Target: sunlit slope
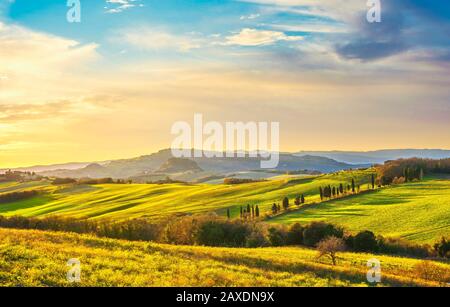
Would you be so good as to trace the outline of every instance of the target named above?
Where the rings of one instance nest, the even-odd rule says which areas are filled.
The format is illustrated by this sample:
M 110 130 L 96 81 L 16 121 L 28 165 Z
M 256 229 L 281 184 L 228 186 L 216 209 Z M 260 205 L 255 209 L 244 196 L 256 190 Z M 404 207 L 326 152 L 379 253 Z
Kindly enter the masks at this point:
M 422 285 L 437 286 L 442 284 L 435 280 L 426 281 L 419 278 L 414 268 L 421 260 L 365 254 L 343 253 L 339 255 L 337 266 L 332 266 L 327 259 L 316 260 L 317 251 L 300 248 L 278 248 L 250 249 L 176 246 L 95 238 L 91 236 L 73 234 L 0 229 L 0 286 L 72 286 L 67 281 L 67 260 L 74 258 L 79 259 L 81 263 L 81 286 L 366 286 L 367 261 L 375 257 L 381 261 L 382 269 L 382 286 L 391 286 Z M 443 271 L 450 270 L 450 264 L 433 262 Z
M 216 211 L 224 215 L 226 208 L 232 208 L 232 215 L 237 216 L 241 205 L 258 204 L 262 212 L 268 210 L 273 202 L 280 202 L 286 195 L 293 200 L 298 194 L 304 193 L 309 201 L 318 200 L 318 188 L 329 184 L 336 185 L 340 183 L 347 184 L 351 182 L 351 178 L 355 178 L 356 182 L 367 182 L 370 178 L 370 171 L 362 171 L 344 172 L 314 177 L 296 179 L 290 178 L 273 180 L 262 182 L 236 185 L 186 184 L 166 184 L 162 185 L 146 184 L 127 184 L 123 185 L 115 184 L 56 187 L 41 182 L 41 187 L 33 186 L 34 189 L 44 188 L 47 192 L 33 199 L 0 205 L 0 214 L 8 215 L 41 216 L 53 214 L 84 218 L 104 218 L 117 220 L 142 217 L 151 218 L 158 218 L 179 213 L 192 213 Z M 0 193 L 13 191 L 11 186 L 4 187 L 0 184 Z M 20 184 L 16 184 L 16 190 L 24 189 Z
M 444 235 L 450 236 L 450 180 L 439 180 L 435 179 L 384 188 L 375 192 L 360 195 L 340 200 L 331 201 L 283 215 L 271 220 L 271 222 L 288 224 L 298 222 L 303 224 L 321 220 L 341 225 L 352 231 L 369 230 L 386 236 L 403 237 L 412 241 L 432 243 Z

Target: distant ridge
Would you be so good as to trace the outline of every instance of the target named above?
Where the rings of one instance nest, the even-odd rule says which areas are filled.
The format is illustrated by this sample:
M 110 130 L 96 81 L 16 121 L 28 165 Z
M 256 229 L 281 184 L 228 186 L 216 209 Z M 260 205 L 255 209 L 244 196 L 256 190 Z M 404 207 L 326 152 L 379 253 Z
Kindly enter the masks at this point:
M 40 174 L 48 176 L 82 178 L 82 177 L 101 178 L 105 177 L 120 178 L 126 178 L 148 174 L 157 173 L 161 175 L 162 173 L 171 174 L 175 172 L 193 172 L 198 174 L 203 172 L 209 176 L 222 176 L 230 173 L 251 171 L 260 169 L 260 158 L 236 158 L 220 157 L 208 158 L 204 157 L 178 160 L 173 160 L 171 149 L 165 149 L 152 154 L 130 159 L 115 160 L 95 165 L 86 165 L 82 168 L 73 170 L 53 170 L 40 172 Z M 301 156 L 297 156 L 290 153 L 280 153 L 279 159 L 280 161 L 276 170 L 281 171 L 295 171 L 302 170 L 317 171 L 327 173 L 346 169 L 369 166 L 366 164 L 360 164 L 356 165 L 339 162 L 329 158 L 309 155 Z
M 387 160 L 413 157 L 438 159 L 450 157 L 450 150 L 434 149 L 389 149 L 363 152 L 359 151 L 303 151 L 295 153 L 280 153 L 280 162 L 276 170 L 283 171 L 306 170 L 324 172 L 331 172 L 353 168 L 366 167 L 376 163 L 382 163 Z M 105 177 L 120 178 L 126 178 L 160 171 L 161 172 L 171 173 L 172 169 L 167 169 L 169 159 L 173 158 L 170 149 L 164 149 L 151 154 L 129 159 L 124 159 L 99 162 L 88 162 L 72 163 L 16 168 L 12 170 L 31 171 L 49 176 L 83 178 L 81 177 L 101 178 Z M 260 169 L 260 158 L 202 158 L 186 159 L 194 163 L 184 162 L 184 166 L 177 163 L 173 169 L 181 172 L 186 171 L 199 173 L 204 172 L 210 176 L 227 174 L 235 172 L 250 171 Z M 185 170 L 192 167 L 196 169 Z
M 351 164 L 366 163 L 372 164 L 375 163 L 383 163 L 388 160 L 392 160 L 402 158 L 410 158 L 415 157 L 420 158 L 441 159 L 450 157 L 450 150 L 438 149 L 383 149 L 385 150 L 365 151 L 367 152 L 361 151 L 300 151 L 295 154 L 299 156 L 304 155 L 312 155 L 326 157 L 338 161 Z

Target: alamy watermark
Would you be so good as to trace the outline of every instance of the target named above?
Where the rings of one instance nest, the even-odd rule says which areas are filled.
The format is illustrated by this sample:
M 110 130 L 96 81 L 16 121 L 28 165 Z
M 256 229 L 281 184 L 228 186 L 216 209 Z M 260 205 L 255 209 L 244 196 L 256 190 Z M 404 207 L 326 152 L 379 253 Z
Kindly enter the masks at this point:
M 374 258 L 367 261 L 367 265 L 369 268 L 368 272 L 367 273 L 367 281 L 370 283 L 380 283 L 381 281 L 381 263 L 378 259 Z
M 69 23 L 80 23 L 81 21 L 81 4 L 80 0 L 67 0 L 67 7 L 69 7 L 69 10 L 67 11 L 66 18 Z
M 69 268 L 69 270 L 67 272 L 67 281 L 71 283 L 80 283 L 81 281 L 81 263 L 79 259 L 73 258 L 68 260 L 67 265 Z
M 367 3 L 367 7 L 368 5 L 369 9 L 366 16 L 368 22 L 371 23 L 380 23 L 382 19 L 381 16 L 381 0 L 368 0 Z
M 212 158 L 216 157 L 221 158 L 225 157 L 230 158 L 236 157 L 241 158 L 249 157 L 252 158 L 260 158 L 260 167 L 264 169 L 272 169 L 277 167 L 279 163 L 279 150 L 280 126 L 279 122 L 226 122 L 224 125 L 219 122 L 215 121 L 204 122 L 202 114 L 195 114 L 193 125 L 187 122 L 182 121 L 174 123 L 171 130 L 171 134 L 176 135 L 171 147 L 172 155 L 177 158 L 199 158 L 201 157 Z

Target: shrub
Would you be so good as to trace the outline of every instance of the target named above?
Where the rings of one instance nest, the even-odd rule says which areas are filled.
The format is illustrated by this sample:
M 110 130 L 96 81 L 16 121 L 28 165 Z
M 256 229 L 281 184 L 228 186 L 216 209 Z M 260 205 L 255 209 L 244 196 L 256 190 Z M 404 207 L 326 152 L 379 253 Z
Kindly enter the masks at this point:
M 314 222 L 304 228 L 306 229 L 303 232 L 303 241 L 304 245 L 312 247 L 316 246 L 318 243 L 328 237 L 334 236 L 339 238 L 343 238 L 343 229 L 327 223 L 321 222 Z
M 283 246 L 287 245 L 287 232 L 285 228 L 286 227 L 279 226 L 277 227 L 273 226 L 268 229 L 268 239 L 272 246 Z
M 344 241 L 346 245 L 349 250 L 353 250 L 354 242 L 354 236 L 350 234 L 346 234 L 343 238 Z
M 259 223 L 261 224 L 254 224 L 252 227 L 251 233 L 250 234 L 247 238 L 246 245 L 246 247 L 252 248 L 261 247 L 265 247 L 270 246 L 270 243 L 267 237 L 267 231 L 263 224 Z
M 235 185 L 242 184 L 255 183 L 267 181 L 268 180 L 260 179 L 250 179 L 232 178 L 225 178 L 224 180 L 224 184 L 229 185 Z
M 39 194 L 39 191 L 35 190 L 32 190 L 28 191 L 16 192 L 1 194 L 0 197 L 0 203 L 4 203 L 13 202 L 26 199 L 31 198 Z
M 110 184 L 114 183 L 114 180 L 111 178 L 106 178 L 94 179 L 88 178 L 84 178 L 79 180 L 78 179 L 78 184 L 86 184 L 90 185 L 105 184 Z
M 197 231 L 200 222 L 199 218 L 195 218 L 191 216 L 185 216 L 181 217 L 172 219 L 165 225 L 161 235 L 162 242 L 171 244 L 184 245 L 194 245 L 195 241 L 195 235 Z
M 395 255 L 407 256 L 421 258 L 425 258 L 431 256 L 430 246 L 426 245 L 420 245 L 409 242 L 399 238 L 385 238 L 381 236 L 377 236 L 378 246 L 378 251 L 381 253 Z
M 299 223 L 295 223 L 289 228 L 287 236 L 287 244 L 290 245 L 299 245 L 303 244 L 303 233 L 304 229 Z
M 375 234 L 369 231 L 363 231 L 359 233 L 353 238 L 353 244 L 352 246 L 355 251 L 364 252 L 376 252 L 378 249 L 378 244 L 376 239 Z
M 450 240 L 445 239 L 447 238 L 442 237 L 441 241 L 435 244 L 434 247 L 435 250 L 439 257 L 446 258 L 450 258 Z
M 334 236 L 332 236 L 323 240 L 317 244 L 317 249 L 319 253 L 317 257 L 318 258 L 320 258 L 324 256 L 328 256 L 332 261 L 333 265 L 336 265 L 337 253 L 345 250 L 345 244 L 343 240 Z
M 392 184 L 401 184 L 405 183 L 405 177 L 395 177 L 392 182 Z
M 71 178 L 57 178 L 52 181 L 53 186 L 54 185 L 58 185 L 73 184 L 77 182 L 75 179 Z
M 198 231 L 195 238 L 196 242 L 200 245 L 211 246 L 226 246 L 226 241 L 225 237 L 226 237 L 225 229 L 224 225 L 217 221 L 207 221 L 209 222 L 202 223 L 199 227 Z

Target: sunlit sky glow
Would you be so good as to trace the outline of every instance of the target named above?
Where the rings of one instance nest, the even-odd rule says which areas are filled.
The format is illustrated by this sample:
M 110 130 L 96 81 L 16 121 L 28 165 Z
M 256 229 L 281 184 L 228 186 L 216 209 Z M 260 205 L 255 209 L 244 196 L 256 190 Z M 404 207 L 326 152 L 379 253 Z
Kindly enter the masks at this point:
M 169 147 L 173 138 L 169 130 L 176 120 L 192 121 L 194 113 L 203 113 L 206 121 L 279 121 L 281 125 L 281 150 L 286 151 L 311 150 L 368 150 L 386 148 L 450 148 L 450 1 L 410 0 L 382 1 L 382 23 L 369 25 L 366 20 L 366 0 L 218 0 L 214 1 L 186 0 L 82 0 L 82 23 L 68 23 L 66 19 L 66 0 L 0 0 L 0 167 L 6 167 L 76 161 L 95 161 L 138 156 Z

